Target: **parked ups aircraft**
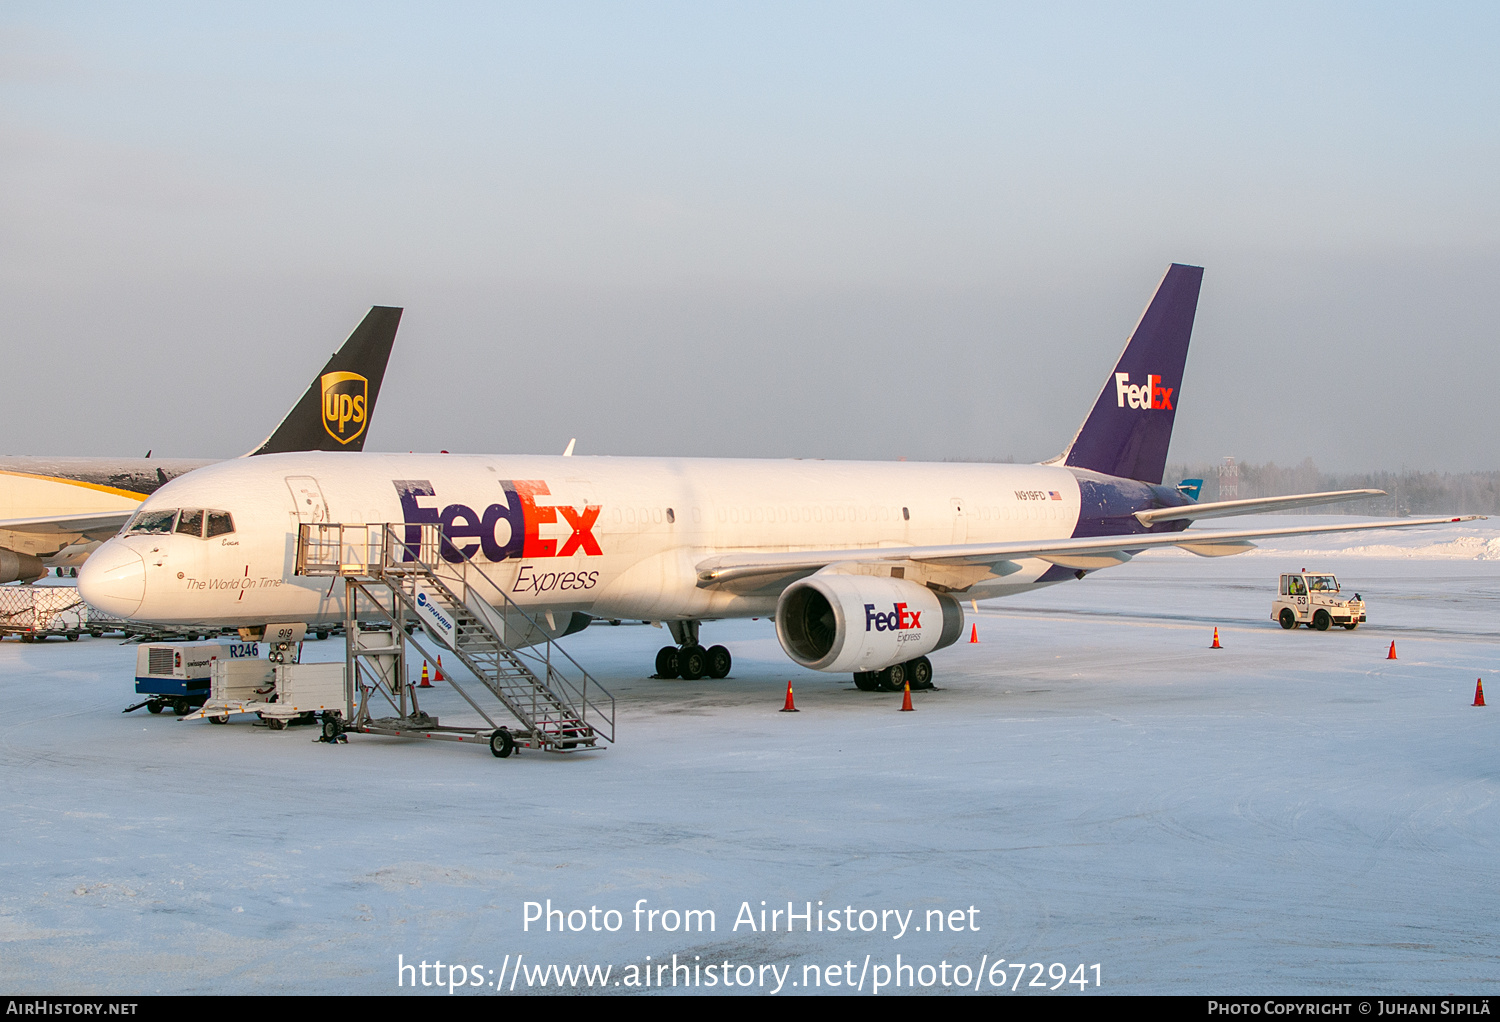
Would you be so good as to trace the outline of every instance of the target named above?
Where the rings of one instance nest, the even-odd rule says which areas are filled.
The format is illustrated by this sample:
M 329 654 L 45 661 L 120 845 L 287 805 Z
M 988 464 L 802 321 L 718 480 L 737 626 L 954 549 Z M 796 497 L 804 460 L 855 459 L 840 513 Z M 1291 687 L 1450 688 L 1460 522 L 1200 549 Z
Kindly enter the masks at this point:
M 139 508 L 143 500 L 172 479 L 214 462 L 182 459 L 149 459 L 62 457 L 0 457 L 0 582 L 29 581 L 42 577 L 49 568 L 76 568 L 106 539 L 115 534 Z M 249 454 L 262 455 L 296 451 L 362 450 L 402 311 L 398 308 L 373 307 L 271 435 Z

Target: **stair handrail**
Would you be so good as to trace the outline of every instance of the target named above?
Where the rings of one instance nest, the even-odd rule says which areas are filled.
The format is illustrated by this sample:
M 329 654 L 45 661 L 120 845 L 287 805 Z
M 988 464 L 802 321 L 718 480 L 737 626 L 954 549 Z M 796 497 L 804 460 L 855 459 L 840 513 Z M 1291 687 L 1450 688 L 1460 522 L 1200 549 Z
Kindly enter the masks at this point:
M 451 594 L 467 607 L 467 594 L 476 588 L 462 571 L 444 571 L 442 565 L 426 560 L 433 554 L 440 555 L 433 560 L 448 561 L 442 555 L 444 544 L 462 559 L 453 566 L 466 565 L 504 600 L 502 615 L 517 614 L 529 627 L 530 633 L 542 636 L 543 641 L 519 648 L 509 646 L 500 635 L 500 644 L 512 657 L 542 664 L 544 685 L 561 687 L 567 702 L 576 702 L 580 721 L 600 730 L 590 717 L 607 722 L 609 732 L 600 736 L 613 742 L 615 698 L 552 637 L 549 631 L 485 572 L 474 559 L 446 537 L 442 523 L 383 523 L 382 565 L 398 571 L 414 565 L 435 579 L 459 584 L 465 592 Z M 551 655 L 555 649 L 583 678 L 577 683 L 559 668 Z M 607 708 L 589 695 L 589 684 L 609 703 Z M 477 599 L 496 610 L 482 594 L 475 592 Z M 415 542 L 410 537 L 412 528 L 420 530 Z M 398 560 L 397 555 L 406 553 L 410 559 Z M 405 535 L 397 537 L 397 528 L 406 530 Z M 540 655 L 534 651 L 539 647 L 544 651 Z
M 449 548 L 462 559 L 453 565 L 465 564 L 503 599 L 502 624 L 514 612 L 543 640 L 522 648 L 510 647 L 501 633 L 499 647 L 515 659 L 531 661 L 543 666 L 543 686 L 562 690 L 551 694 L 565 704 L 576 702 L 579 720 L 613 742 L 615 698 L 521 606 L 465 552 L 447 537 L 442 523 L 370 523 L 300 522 L 294 572 L 299 575 L 423 573 L 447 589 L 450 582 L 462 586 L 463 594 L 449 591 L 448 595 L 467 608 L 467 595 L 476 588 L 463 571 L 445 570 L 444 547 Z M 554 648 L 583 678 L 577 683 L 554 662 Z M 589 695 L 590 684 L 608 703 L 607 707 Z M 498 609 L 477 591 L 473 595 L 492 609 Z M 602 720 L 608 724 L 607 735 L 594 722 Z

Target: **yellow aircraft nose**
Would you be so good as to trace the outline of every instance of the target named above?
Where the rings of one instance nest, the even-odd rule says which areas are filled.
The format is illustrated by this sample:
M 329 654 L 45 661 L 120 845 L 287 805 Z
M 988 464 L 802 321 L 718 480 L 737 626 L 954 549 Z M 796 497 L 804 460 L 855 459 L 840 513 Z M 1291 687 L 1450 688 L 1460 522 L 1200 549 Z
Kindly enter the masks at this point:
M 128 619 L 137 612 L 143 602 L 145 586 L 145 564 L 140 555 L 120 542 L 111 540 L 90 555 L 79 570 L 78 585 L 79 593 L 89 606 L 111 616 Z

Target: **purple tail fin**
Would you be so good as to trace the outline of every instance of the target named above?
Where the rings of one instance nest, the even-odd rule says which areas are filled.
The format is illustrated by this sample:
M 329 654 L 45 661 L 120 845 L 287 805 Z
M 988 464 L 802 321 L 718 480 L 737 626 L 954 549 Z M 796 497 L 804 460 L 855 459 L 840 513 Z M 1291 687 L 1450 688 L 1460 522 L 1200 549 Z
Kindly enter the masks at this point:
M 1132 335 L 1096 403 L 1061 460 L 1064 465 L 1144 482 L 1162 482 L 1203 272 L 1202 268 L 1172 263 Z

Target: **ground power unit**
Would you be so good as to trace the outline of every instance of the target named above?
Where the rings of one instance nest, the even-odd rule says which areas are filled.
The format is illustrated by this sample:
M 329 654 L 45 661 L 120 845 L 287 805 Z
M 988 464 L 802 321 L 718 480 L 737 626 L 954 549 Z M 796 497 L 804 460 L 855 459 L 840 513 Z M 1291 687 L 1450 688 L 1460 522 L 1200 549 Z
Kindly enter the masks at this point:
M 129 709 L 145 705 L 151 713 L 159 713 L 169 706 L 181 717 L 207 701 L 210 693 L 212 669 L 215 662 L 258 661 L 259 643 L 224 641 L 201 641 L 183 643 L 143 643 L 138 647 L 135 683 L 136 694 L 149 697 Z

